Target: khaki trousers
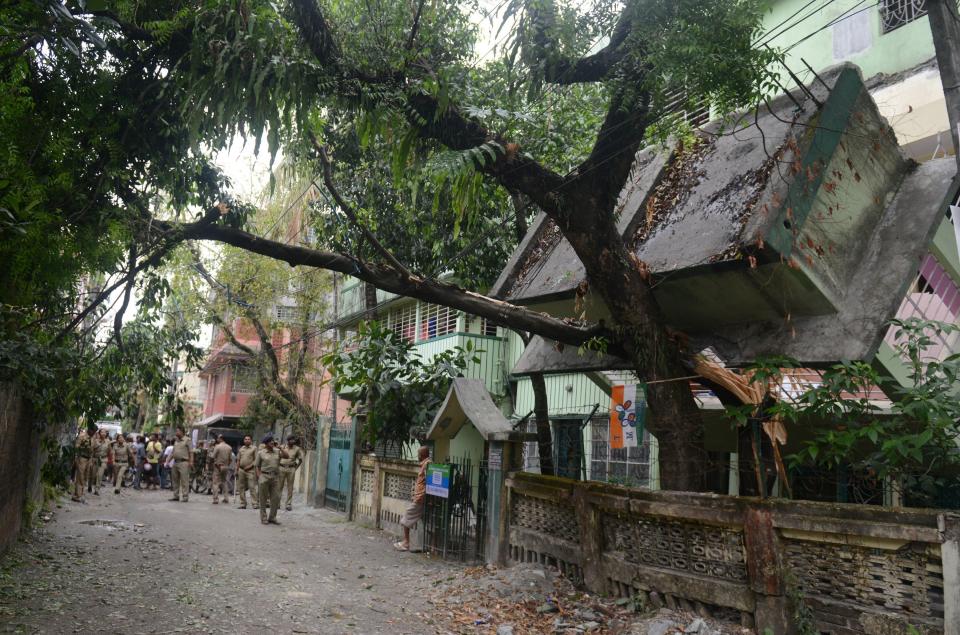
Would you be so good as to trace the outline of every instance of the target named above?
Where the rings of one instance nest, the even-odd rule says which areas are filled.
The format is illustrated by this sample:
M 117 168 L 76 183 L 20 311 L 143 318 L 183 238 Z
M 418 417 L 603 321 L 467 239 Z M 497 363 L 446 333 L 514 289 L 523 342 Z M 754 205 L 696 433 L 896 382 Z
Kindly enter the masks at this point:
M 85 491 L 91 459 L 79 457 L 76 460 L 76 472 L 74 480 L 74 498 L 80 499 L 84 498 Z
M 213 501 L 216 502 L 219 498 L 222 489 L 222 497 L 225 503 L 228 499 L 228 468 L 224 466 L 217 467 L 215 464 L 212 469 L 212 481 Z
M 123 483 L 124 477 L 128 468 L 128 464 L 114 464 L 114 485 L 115 491 L 119 491 L 123 487 Z
M 178 461 L 174 463 L 171 470 L 172 476 L 173 498 L 178 498 L 184 502 L 188 501 L 189 495 L 190 473 L 190 466 L 187 460 Z
M 255 473 L 252 469 L 249 473 L 242 469 L 238 469 L 236 477 L 235 490 L 235 494 L 239 494 L 240 505 L 244 507 L 247 505 L 246 492 L 249 488 L 251 495 L 254 509 L 258 507 L 258 501 L 259 499 L 258 486 Z
M 275 520 L 280 502 L 280 482 L 278 476 L 274 474 L 261 474 L 259 482 L 260 516 L 262 520 Z M 267 509 L 268 504 L 270 509 L 268 517 Z
M 93 489 L 95 493 L 99 493 L 100 487 L 102 483 L 107 467 L 106 461 L 102 459 L 92 459 L 88 468 L 88 473 L 89 477 L 92 482 Z
M 285 507 L 292 507 L 292 500 L 294 484 L 294 478 L 296 473 L 296 469 L 286 469 L 280 468 L 280 487 L 281 496 L 285 487 L 286 491 L 286 498 Z

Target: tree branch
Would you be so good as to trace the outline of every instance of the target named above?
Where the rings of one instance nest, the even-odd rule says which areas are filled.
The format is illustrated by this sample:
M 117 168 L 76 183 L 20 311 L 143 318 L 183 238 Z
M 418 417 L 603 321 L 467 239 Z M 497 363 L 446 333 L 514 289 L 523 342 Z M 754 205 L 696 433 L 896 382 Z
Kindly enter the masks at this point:
M 123 345 L 121 332 L 123 316 L 129 304 L 132 289 L 135 277 L 130 277 L 127 282 L 123 297 L 122 303 L 114 317 L 114 332 L 118 346 L 122 351 Z M 133 243 L 130 248 L 129 257 L 129 265 L 128 267 L 131 271 L 136 265 L 137 254 L 138 252 L 136 243 Z
M 563 59 L 548 62 L 544 71 L 544 82 L 563 85 L 598 82 L 605 79 L 616 65 L 626 57 L 626 51 L 625 42 L 632 26 L 631 21 L 627 16 L 627 9 L 624 9 L 619 21 L 612 34 L 609 43 L 601 50 L 593 54 L 575 60 Z
M 477 166 L 480 171 L 494 178 L 507 189 L 521 192 L 527 196 L 551 217 L 556 218 L 562 216 L 561 193 L 570 181 L 521 152 L 519 146 L 488 130 L 478 122 L 465 116 L 454 106 L 441 107 L 435 98 L 424 93 L 409 97 L 410 104 L 420 119 L 420 130 L 422 135 L 436 140 L 452 150 L 467 150 L 491 142 L 498 144 L 502 150 L 497 160 Z
M 555 8 L 552 4 L 541 6 L 531 12 L 531 20 L 534 30 L 534 54 L 542 58 L 543 68 L 543 80 L 548 83 L 567 85 L 578 83 L 590 83 L 604 80 L 619 62 L 626 57 L 626 49 L 624 45 L 632 27 L 631 12 L 629 4 L 622 11 L 606 46 L 596 53 L 579 58 L 560 58 L 553 53 L 560 50 L 560 44 L 550 33 L 556 21 Z
M 414 17 L 413 23 L 406 44 L 406 50 L 408 51 L 412 50 L 419 28 L 421 15 L 425 0 L 419 0 L 417 8 Z
M 94 300 L 84 309 L 65 327 L 57 334 L 53 341 L 55 343 L 59 341 L 79 324 L 97 307 L 101 304 L 117 289 L 133 280 L 138 273 L 148 268 L 159 264 L 171 249 L 179 242 L 168 240 L 160 246 L 155 253 L 130 269 L 128 273 L 114 284 L 100 292 Z
M 611 99 L 608 110 L 590 155 L 578 168 L 577 172 L 584 180 L 582 188 L 600 198 L 600 208 L 611 215 L 635 160 L 635 155 L 642 145 L 648 124 L 649 106 L 649 95 L 645 91 L 637 94 L 632 91 L 619 90 Z
M 461 310 L 511 327 L 529 331 L 565 344 L 577 346 L 593 338 L 604 337 L 611 342 L 609 349 L 612 355 L 620 350 L 618 341 L 603 324 L 581 325 L 484 296 L 451 284 L 402 273 L 390 266 L 371 263 L 361 263 L 351 257 L 268 240 L 241 230 L 217 224 L 196 223 L 183 225 L 162 221 L 154 221 L 160 229 L 175 230 L 185 239 L 210 240 L 224 243 L 297 266 L 306 266 L 325 269 L 350 275 L 386 291 Z
M 340 52 L 331 30 L 318 5 L 315 0 L 291 0 L 291 4 L 294 22 L 298 25 L 301 36 L 319 62 L 332 70 L 340 70 Z
M 333 197 L 337 204 L 355 227 L 359 230 L 375 249 L 381 253 L 391 265 L 399 271 L 407 275 L 411 275 L 408 269 L 401 263 L 392 254 L 365 225 L 361 223 L 352 207 L 340 194 L 333 181 L 332 165 L 325 147 L 321 146 L 312 131 L 308 134 L 312 143 L 319 155 L 323 168 L 323 179 L 326 187 Z

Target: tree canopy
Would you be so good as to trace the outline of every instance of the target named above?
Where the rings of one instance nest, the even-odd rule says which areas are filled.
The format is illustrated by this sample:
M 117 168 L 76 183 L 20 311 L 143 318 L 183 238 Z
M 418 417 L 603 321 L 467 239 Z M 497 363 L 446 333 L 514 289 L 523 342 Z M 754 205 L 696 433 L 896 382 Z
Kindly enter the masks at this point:
M 571 345 L 603 336 L 610 351 L 631 360 L 641 377 L 653 380 L 684 375 L 684 353 L 666 327 L 647 283 L 646 269 L 629 251 L 617 231 L 615 205 L 636 153 L 662 115 L 666 92 L 682 88 L 693 100 L 708 100 L 723 111 L 759 98 L 774 53 L 756 45 L 762 8 L 752 0 L 647 0 L 577 3 L 554 0 L 515 0 L 492 7 L 452 2 L 342 2 L 242 0 L 234 1 L 22 0 L 0 7 L 3 97 L 0 103 L 0 129 L 11 132 L 2 160 L 18 172 L 0 182 L 5 240 L 0 255 L 8 269 L 3 300 L 17 307 L 42 307 L 39 317 L 72 332 L 84 316 L 76 311 L 78 281 L 89 275 L 113 276 L 111 288 L 130 287 L 139 273 L 157 268 L 183 240 L 215 240 L 293 265 L 336 270 L 390 291 L 450 306 Z M 616 317 L 605 323 L 564 320 L 493 300 L 430 276 L 462 266 L 464 282 L 489 281 L 506 249 L 494 237 L 485 250 L 469 241 L 540 210 L 558 225 L 586 268 L 591 288 Z M 289 244 L 250 232 L 250 206 L 233 200 L 210 156 L 239 135 L 275 154 L 282 148 L 320 165 L 318 146 L 329 145 L 335 172 L 326 187 L 353 229 L 319 214 L 320 248 Z M 694 462 L 699 432 L 674 422 L 697 417 L 690 391 L 673 381 L 651 388 L 651 430 L 660 437 L 665 487 L 698 488 Z M 479 38 L 476 16 L 502 21 L 492 44 Z M 25 263 L 46 261 L 51 265 L 36 273 Z

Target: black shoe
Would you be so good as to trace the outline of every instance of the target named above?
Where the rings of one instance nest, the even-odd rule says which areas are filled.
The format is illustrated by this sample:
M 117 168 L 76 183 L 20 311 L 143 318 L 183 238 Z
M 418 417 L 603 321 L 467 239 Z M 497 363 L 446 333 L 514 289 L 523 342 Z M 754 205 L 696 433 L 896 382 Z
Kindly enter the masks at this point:
M 270 524 L 280 525 L 281 523 L 275 519 L 268 519 L 267 523 L 268 522 Z
M 180 501 L 179 497 L 175 497 L 168 500 L 171 502 L 178 502 Z
M 292 506 L 286 506 L 285 509 L 287 511 L 292 511 Z
M 116 494 L 120 494 L 120 489 L 118 488 L 114 490 L 115 495 Z

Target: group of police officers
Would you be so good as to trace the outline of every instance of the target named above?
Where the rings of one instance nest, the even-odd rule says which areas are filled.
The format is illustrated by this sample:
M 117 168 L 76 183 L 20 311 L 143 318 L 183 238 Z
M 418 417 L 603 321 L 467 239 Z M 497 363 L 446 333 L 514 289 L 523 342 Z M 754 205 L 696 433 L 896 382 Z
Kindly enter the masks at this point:
M 297 437 L 290 437 L 284 445 L 278 447 L 272 434 L 266 434 L 258 447 L 254 446 L 251 435 L 245 436 L 236 456 L 235 494 L 239 495 L 240 509 L 247 509 L 247 491 L 251 491 L 253 508 L 259 509 L 261 522 L 265 524 L 278 524 L 277 516 L 282 490 L 286 486 L 286 510 L 292 510 L 292 502 L 294 475 L 305 458 Z M 97 495 L 109 465 L 113 466 L 114 492 L 119 495 L 127 470 L 149 468 L 149 462 L 137 467 L 133 443 L 129 442 L 119 432 L 112 441 L 104 428 L 90 436 L 85 429 L 81 429 L 75 442 L 75 471 L 73 501 L 83 502 L 88 481 L 92 481 L 93 492 Z M 191 474 L 196 463 L 198 468 L 204 465 L 212 472 L 213 504 L 228 503 L 228 473 L 233 460 L 233 449 L 221 435 L 209 450 L 204 447 L 194 449 L 183 428 L 177 428 L 168 461 L 172 478 L 173 495 L 171 501 L 187 502 L 189 498 Z

